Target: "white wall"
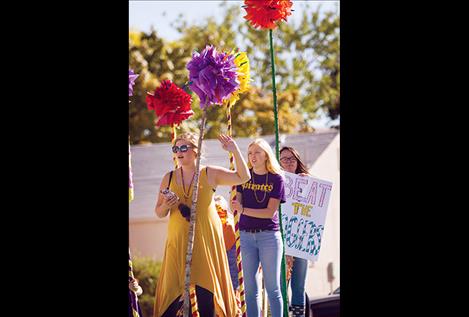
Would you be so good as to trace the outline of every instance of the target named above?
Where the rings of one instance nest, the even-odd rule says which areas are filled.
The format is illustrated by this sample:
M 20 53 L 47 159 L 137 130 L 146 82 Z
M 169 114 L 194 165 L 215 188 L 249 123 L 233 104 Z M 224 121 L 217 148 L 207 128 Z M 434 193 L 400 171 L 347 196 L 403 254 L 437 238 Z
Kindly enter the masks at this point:
M 335 290 L 340 284 L 340 209 L 340 173 L 339 169 L 340 141 L 340 133 L 335 138 L 319 157 L 309 171 L 316 177 L 333 182 L 333 185 L 331 192 L 331 198 L 327 214 L 318 261 L 316 262 L 309 262 L 306 290 L 310 298 L 328 294 L 331 289 L 331 285 L 328 281 L 327 267 L 329 262 L 333 262 L 333 270 L 335 278 L 332 284 L 332 289 Z
M 150 257 L 158 261 L 162 261 L 164 253 L 167 233 L 167 228 L 169 216 L 161 219 L 156 217 L 156 214 L 154 218 L 145 218 L 129 219 L 129 245 L 132 256 Z

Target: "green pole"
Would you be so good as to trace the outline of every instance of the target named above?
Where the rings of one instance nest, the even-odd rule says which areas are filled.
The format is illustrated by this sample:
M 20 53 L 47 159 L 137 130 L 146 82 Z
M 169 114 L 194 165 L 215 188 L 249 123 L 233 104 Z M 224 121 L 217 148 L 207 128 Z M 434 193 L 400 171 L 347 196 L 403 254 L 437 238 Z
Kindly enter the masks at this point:
M 280 155 L 279 142 L 278 119 L 277 97 L 276 94 L 275 71 L 275 63 L 273 46 L 273 42 L 272 29 L 269 29 L 270 51 L 271 58 L 272 80 L 272 86 L 274 109 L 275 130 L 276 148 L 276 157 L 279 162 Z M 281 288 L 283 300 L 284 313 L 284 317 L 288 317 L 288 304 L 287 291 L 286 274 L 285 251 L 285 243 L 283 229 L 281 211 L 281 207 L 279 204 L 279 221 L 283 244 L 281 270 Z

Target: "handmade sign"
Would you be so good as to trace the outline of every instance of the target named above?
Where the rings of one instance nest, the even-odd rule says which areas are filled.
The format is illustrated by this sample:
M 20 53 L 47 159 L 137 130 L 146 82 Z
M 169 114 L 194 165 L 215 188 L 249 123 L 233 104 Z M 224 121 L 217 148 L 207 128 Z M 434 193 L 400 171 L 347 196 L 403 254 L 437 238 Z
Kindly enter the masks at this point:
M 285 254 L 314 261 L 318 260 L 321 243 L 332 186 L 331 182 L 308 176 L 300 176 L 296 174 L 285 172 L 285 190 L 286 202 L 282 206 L 282 222 L 285 241 Z

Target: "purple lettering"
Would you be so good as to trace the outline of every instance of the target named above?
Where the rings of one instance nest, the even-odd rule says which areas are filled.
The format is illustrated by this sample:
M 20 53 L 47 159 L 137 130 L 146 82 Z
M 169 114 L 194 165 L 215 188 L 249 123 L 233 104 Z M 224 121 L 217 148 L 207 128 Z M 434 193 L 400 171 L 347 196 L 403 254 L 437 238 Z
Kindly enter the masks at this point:
M 308 200 L 310 205 L 314 205 L 316 202 L 316 198 L 318 183 L 315 181 L 313 181 L 313 182 L 308 195 Z
M 293 199 L 298 200 L 298 201 L 303 203 L 307 203 L 308 199 L 308 197 L 303 197 L 301 194 L 303 193 L 304 187 L 299 186 L 302 184 L 308 184 L 308 180 L 309 179 L 301 177 L 303 178 L 297 178 L 295 181 L 295 186 L 293 195 Z
M 285 190 L 285 196 L 286 198 L 290 198 L 292 194 L 293 190 L 292 185 L 293 185 L 293 181 L 291 177 L 287 175 L 285 175 L 285 184 L 284 182 Z
M 332 186 L 327 184 L 321 184 L 318 186 L 322 189 L 320 198 L 319 203 L 319 207 L 323 207 L 325 195 L 327 191 L 330 191 Z

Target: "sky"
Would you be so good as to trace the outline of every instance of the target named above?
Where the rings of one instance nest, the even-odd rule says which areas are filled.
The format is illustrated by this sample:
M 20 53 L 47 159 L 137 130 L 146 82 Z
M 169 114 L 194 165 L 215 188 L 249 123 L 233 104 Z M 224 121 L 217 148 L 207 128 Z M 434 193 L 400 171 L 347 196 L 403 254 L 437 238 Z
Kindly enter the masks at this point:
M 185 20 L 190 24 L 195 23 L 199 23 L 208 17 L 213 16 L 220 22 L 223 10 L 220 6 L 221 1 L 193 1 L 181 1 L 177 0 L 167 1 L 160 0 L 156 1 L 131 1 L 129 3 L 129 29 L 139 31 L 149 32 L 152 26 L 157 31 L 158 35 L 167 40 L 177 40 L 181 35 L 171 26 L 171 22 L 175 21 L 179 15 L 183 15 Z M 309 0 L 305 1 L 293 0 L 293 11 L 291 16 L 289 16 L 287 21 L 294 21 L 294 23 L 299 23 L 306 4 L 310 6 L 313 12 L 319 5 L 321 8 L 321 12 L 327 11 L 340 12 L 339 7 L 339 1 L 315 1 Z M 327 118 L 315 120 L 313 127 L 321 128 L 326 126 Z M 230 5 L 238 3 L 241 8 L 243 1 L 233 0 L 229 0 Z M 242 10 L 244 16 L 246 11 Z
M 179 36 L 178 32 L 170 25 L 180 14 L 183 14 L 187 22 L 201 22 L 209 16 L 213 16 L 221 18 L 223 10 L 220 6 L 221 1 L 180 1 L 176 0 L 170 1 L 131 1 L 129 3 L 129 28 L 141 31 L 150 31 L 152 25 L 157 31 L 159 35 L 167 40 L 176 40 Z M 320 5 L 322 11 L 339 11 L 339 1 L 299 1 L 293 1 L 293 10 L 292 15 L 288 17 L 289 20 L 300 21 L 303 9 L 307 2 L 314 11 Z M 238 3 L 241 8 L 243 1 L 230 0 L 230 4 Z

